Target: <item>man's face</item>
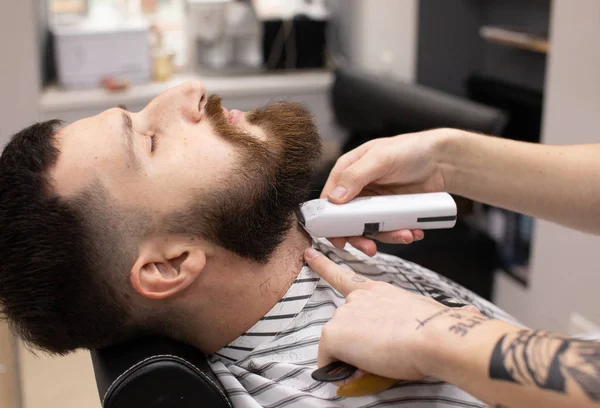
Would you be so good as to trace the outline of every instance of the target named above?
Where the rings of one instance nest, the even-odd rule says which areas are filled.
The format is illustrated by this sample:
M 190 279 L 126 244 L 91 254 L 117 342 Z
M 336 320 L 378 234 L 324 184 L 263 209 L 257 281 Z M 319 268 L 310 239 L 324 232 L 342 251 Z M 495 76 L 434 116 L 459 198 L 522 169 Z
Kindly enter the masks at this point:
M 264 261 L 267 254 L 258 247 L 269 241 L 268 235 L 276 235 L 289 226 L 290 211 L 305 197 L 303 193 L 320 152 L 319 137 L 309 114 L 298 105 L 289 103 L 268 106 L 248 113 L 223 109 L 217 96 L 207 97 L 203 85 L 197 82 L 189 82 L 166 92 L 154 99 L 142 111 L 135 113 L 116 108 L 71 124 L 60 131 L 56 138 L 60 154 L 57 164 L 51 171 L 54 189 L 60 197 L 74 196 L 97 179 L 108 194 L 107 200 L 118 207 L 142 211 L 161 219 L 173 214 L 187 214 L 188 233 L 208 234 L 208 238 L 241 255 Z M 235 237 L 240 231 L 251 233 L 256 243 L 249 245 L 247 234 L 243 242 Z

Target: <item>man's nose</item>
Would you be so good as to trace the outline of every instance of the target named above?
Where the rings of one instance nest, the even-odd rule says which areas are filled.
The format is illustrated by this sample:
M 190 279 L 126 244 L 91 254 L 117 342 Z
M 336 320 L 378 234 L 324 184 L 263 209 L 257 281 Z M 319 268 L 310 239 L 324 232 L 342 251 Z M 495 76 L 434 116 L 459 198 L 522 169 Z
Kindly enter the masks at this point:
M 206 90 L 203 84 L 199 83 L 200 88 L 201 86 L 200 95 L 201 95 L 200 98 L 198 106 L 198 110 L 202 113 L 203 112 L 207 102 L 207 99 Z
M 177 115 L 181 115 L 187 120 L 191 122 L 199 122 L 202 118 L 204 114 L 204 109 L 207 99 L 205 86 L 198 81 L 189 81 L 170 89 L 159 96 L 152 102 L 148 106 L 150 110 L 162 113 L 159 117 L 165 118 L 171 115 L 164 115 L 168 112 Z
M 154 99 L 147 105 L 141 118 L 145 119 L 149 126 L 158 127 L 165 126 L 173 120 L 182 117 L 186 120 L 195 123 L 200 122 L 204 115 L 204 109 L 207 101 L 206 90 L 203 84 L 198 81 L 189 81 L 168 90 Z
M 200 121 L 204 113 L 204 109 L 207 99 L 205 87 L 200 81 L 188 81 L 180 86 L 179 89 L 182 94 L 182 102 L 186 115 L 189 115 L 189 119 L 193 121 Z

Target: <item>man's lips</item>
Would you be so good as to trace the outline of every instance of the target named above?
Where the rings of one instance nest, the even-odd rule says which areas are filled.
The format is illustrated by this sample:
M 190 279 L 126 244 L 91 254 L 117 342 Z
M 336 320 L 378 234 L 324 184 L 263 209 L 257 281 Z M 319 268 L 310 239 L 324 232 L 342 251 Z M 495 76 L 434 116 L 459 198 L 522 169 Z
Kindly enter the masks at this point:
M 229 123 L 233 125 L 236 125 L 240 121 L 244 114 L 243 112 L 234 109 L 234 110 L 229 111 Z
M 229 112 L 226 108 L 222 107 L 223 111 L 224 114 L 227 119 L 228 123 L 232 125 L 236 125 L 240 120 L 244 114 L 244 113 L 238 110 L 234 109 L 230 111 Z

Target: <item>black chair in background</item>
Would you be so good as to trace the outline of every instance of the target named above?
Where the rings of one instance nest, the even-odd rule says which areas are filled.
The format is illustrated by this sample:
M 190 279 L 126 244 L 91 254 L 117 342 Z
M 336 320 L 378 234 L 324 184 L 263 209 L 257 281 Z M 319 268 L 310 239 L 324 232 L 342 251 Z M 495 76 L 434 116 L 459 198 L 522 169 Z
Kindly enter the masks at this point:
M 417 85 L 383 78 L 346 68 L 339 68 L 336 72 L 334 85 L 331 94 L 331 102 L 337 124 L 347 131 L 348 136 L 342 148 L 342 154 L 372 139 L 444 127 L 457 128 L 492 135 L 502 135 L 509 117 L 500 109 Z M 485 299 L 491 299 L 493 288 L 493 273 L 500 265 L 496 243 L 484 232 L 469 224 L 463 214 L 468 213 L 473 203 L 467 200 L 456 197 L 459 208 L 459 217 L 456 227 L 449 230 L 427 231 L 425 240 L 409 245 L 396 245 L 378 244 L 379 250 L 417 263 L 435 271 L 470 289 Z M 317 198 L 334 163 L 317 173 L 311 188 L 312 194 L 310 198 Z
M 335 74 L 335 79 L 331 95 L 331 101 L 336 122 L 350 133 L 343 151 L 347 151 L 365 142 L 374 138 L 421 131 L 434 128 L 447 127 L 463 129 L 493 135 L 501 135 L 509 119 L 502 110 L 463 98 L 451 95 L 419 85 L 383 78 L 346 68 L 338 68 Z

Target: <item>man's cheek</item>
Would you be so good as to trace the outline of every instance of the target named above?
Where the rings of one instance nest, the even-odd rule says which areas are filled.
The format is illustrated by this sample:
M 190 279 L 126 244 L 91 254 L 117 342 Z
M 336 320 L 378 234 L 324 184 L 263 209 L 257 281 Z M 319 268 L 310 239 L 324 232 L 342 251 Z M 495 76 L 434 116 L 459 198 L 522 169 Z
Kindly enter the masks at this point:
M 246 125 L 246 129 L 250 136 L 253 137 L 262 142 L 266 142 L 268 141 L 268 137 L 264 129 L 256 125 L 250 124 Z

